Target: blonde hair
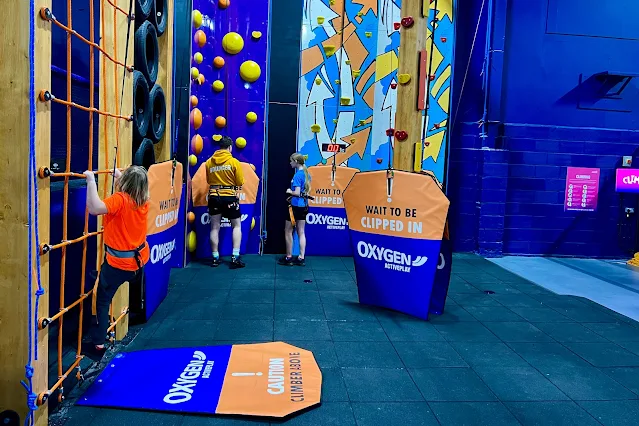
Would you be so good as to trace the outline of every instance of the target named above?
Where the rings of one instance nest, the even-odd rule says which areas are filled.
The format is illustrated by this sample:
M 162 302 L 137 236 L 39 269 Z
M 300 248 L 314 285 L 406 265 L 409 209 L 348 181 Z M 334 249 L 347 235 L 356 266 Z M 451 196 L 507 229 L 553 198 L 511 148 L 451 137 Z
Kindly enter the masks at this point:
M 297 164 L 302 166 L 305 177 L 304 193 L 308 195 L 311 189 L 310 177 L 305 163 L 307 156 L 300 153 L 295 153 L 291 155 L 290 160 L 295 162 Z
M 131 166 L 124 170 L 117 182 L 117 189 L 122 192 L 130 196 L 137 207 L 143 206 L 150 199 L 149 192 L 147 172 L 143 167 L 137 166 Z

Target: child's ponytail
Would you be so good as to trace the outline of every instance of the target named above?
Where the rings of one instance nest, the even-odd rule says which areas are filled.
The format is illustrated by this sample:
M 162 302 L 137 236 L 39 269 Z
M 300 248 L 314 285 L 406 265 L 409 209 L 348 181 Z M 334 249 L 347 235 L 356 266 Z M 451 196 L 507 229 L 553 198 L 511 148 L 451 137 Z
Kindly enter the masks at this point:
M 291 155 L 290 159 L 299 165 L 301 165 L 304 173 L 305 179 L 304 189 L 304 193 L 308 195 L 311 189 L 311 185 L 310 178 L 305 162 L 308 156 L 300 153 L 295 153 Z

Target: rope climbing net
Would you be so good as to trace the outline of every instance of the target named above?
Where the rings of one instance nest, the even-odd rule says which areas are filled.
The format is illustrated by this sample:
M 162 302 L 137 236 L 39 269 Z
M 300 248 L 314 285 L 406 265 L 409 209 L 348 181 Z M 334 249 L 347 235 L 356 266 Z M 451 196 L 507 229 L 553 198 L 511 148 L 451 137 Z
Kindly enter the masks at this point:
M 64 398 L 63 382 L 75 369 L 78 380 L 83 378 L 80 365 L 83 330 L 84 302 L 88 297 L 96 294 L 98 280 L 97 276 L 92 288 L 86 292 L 87 245 L 90 238 L 98 237 L 98 256 L 96 260 L 96 269 L 99 277 L 101 263 L 104 253 L 101 230 L 89 232 L 89 211 L 85 209 L 83 234 L 71 239 L 68 233 L 69 183 L 71 178 L 85 178 L 84 174 L 71 172 L 72 134 L 72 109 L 88 112 L 88 170 L 93 170 L 94 114 L 103 115 L 104 135 L 101 142 L 104 148 L 104 168 L 93 172 L 97 175 L 113 174 L 120 165 L 120 140 L 119 123 L 115 125 L 115 152 L 112 165 L 109 158 L 108 121 L 106 117 L 117 121 L 132 121 L 132 116 L 121 115 L 126 74 L 133 72 L 133 67 L 127 64 L 130 32 L 133 19 L 133 1 L 129 0 L 129 12 L 118 6 L 114 0 L 100 0 L 100 20 L 102 39 L 100 44 L 95 43 L 95 20 L 94 1 L 88 0 L 90 34 L 88 39 L 73 29 L 72 18 L 72 0 L 66 0 L 67 23 L 60 22 L 49 8 L 42 8 L 37 15 L 32 0 L 29 7 L 31 12 L 29 49 L 30 55 L 30 102 L 29 193 L 29 266 L 28 283 L 29 289 L 28 362 L 25 368 L 25 379 L 22 384 L 27 392 L 28 415 L 24 425 L 34 424 L 34 412 L 57 391 L 59 402 Z M 66 33 L 66 99 L 58 98 L 49 88 L 39 88 L 40 92 L 36 95 L 34 71 L 35 53 L 35 24 L 36 18 L 51 23 L 51 31 L 56 26 Z M 53 172 L 47 167 L 36 167 L 36 102 L 60 104 L 66 108 L 66 159 L 64 172 Z M 62 178 L 64 183 L 62 214 L 62 241 L 54 243 L 42 243 L 39 234 L 38 179 L 48 179 Z M 33 387 L 34 370 L 32 363 L 38 359 L 38 330 L 43 330 L 54 322 L 58 324 L 57 347 L 57 370 L 58 380 L 49 389 L 36 393 Z M 55 250 L 61 251 L 59 310 L 54 316 L 38 318 L 40 298 L 45 294 L 41 279 L 41 256 L 46 256 Z M 72 100 L 72 42 L 73 38 L 89 46 L 89 106 L 81 105 Z M 65 290 L 67 255 L 67 247 L 82 242 L 80 294 L 74 302 L 65 307 Z M 77 306 L 79 318 L 75 361 L 65 370 L 63 364 L 63 336 L 64 316 Z M 102 95 L 102 108 L 95 108 L 95 49 L 101 54 L 101 83 L 106 92 L 107 84 L 107 61 L 113 63 L 113 82 L 115 102 L 115 112 L 107 111 L 107 95 Z M 118 21 L 127 20 L 126 50 L 123 62 L 118 60 Z M 105 26 L 108 12 L 112 12 L 113 26 L 113 46 L 111 54 L 106 51 Z M 115 325 L 129 313 L 126 307 L 115 320 L 111 311 L 111 324 L 107 332 L 112 338 Z M 109 194 L 106 180 L 101 192 L 104 198 Z

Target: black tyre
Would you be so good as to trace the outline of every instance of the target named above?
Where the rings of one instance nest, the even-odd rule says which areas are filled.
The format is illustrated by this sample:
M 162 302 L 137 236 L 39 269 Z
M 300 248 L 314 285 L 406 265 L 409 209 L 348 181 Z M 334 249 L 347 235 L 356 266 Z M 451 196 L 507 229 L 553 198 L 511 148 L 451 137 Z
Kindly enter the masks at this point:
M 135 16 L 136 24 L 141 25 L 144 21 L 148 19 L 152 11 L 153 7 L 153 0 L 135 0 Z
M 152 12 L 153 16 L 151 20 L 153 22 L 157 32 L 158 37 L 162 36 L 166 30 L 168 18 L 167 20 L 167 13 L 166 15 L 168 9 L 167 4 L 167 0 L 154 0 L 154 7 Z
M 151 108 L 149 94 L 149 87 L 146 78 L 138 71 L 134 71 L 133 82 L 133 138 L 134 142 L 139 143 L 145 138 L 150 126 Z
M 148 170 L 151 165 L 155 164 L 155 157 L 154 146 L 153 142 L 149 139 L 144 139 L 140 144 L 134 154 L 133 165 L 141 166 Z
M 150 124 L 147 133 L 148 138 L 156 143 L 161 139 L 165 132 L 166 126 L 166 102 L 163 90 L 157 83 L 152 89 L 150 93 Z
M 134 63 L 135 69 L 140 71 L 145 77 L 149 86 L 152 87 L 155 83 L 158 73 L 159 47 L 157 37 L 157 33 L 154 26 L 147 20 L 135 31 L 135 59 Z

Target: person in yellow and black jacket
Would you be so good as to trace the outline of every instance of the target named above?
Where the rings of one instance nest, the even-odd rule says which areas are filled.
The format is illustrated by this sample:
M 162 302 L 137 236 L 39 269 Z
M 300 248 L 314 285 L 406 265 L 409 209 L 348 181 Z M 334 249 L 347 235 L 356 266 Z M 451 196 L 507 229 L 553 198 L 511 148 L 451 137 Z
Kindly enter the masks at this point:
M 233 250 L 230 267 L 234 269 L 246 266 L 240 258 L 240 246 L 242 235 L 240 205 L 237 192 L 244 183 L 244 178 L 240 162 L 232 156 L 232 140 L 225 135 L 218 143 L 220 147 L 206 162 L 206 171 L 207 181 L 209 185 L 208 204 L 211 228 L 210 236 L 213 259 L 211 266 L 216 267 L 220 265 L 219 246 L 219 234 L 222 216 L 230 221 L 232 229 L 232 240 Z

